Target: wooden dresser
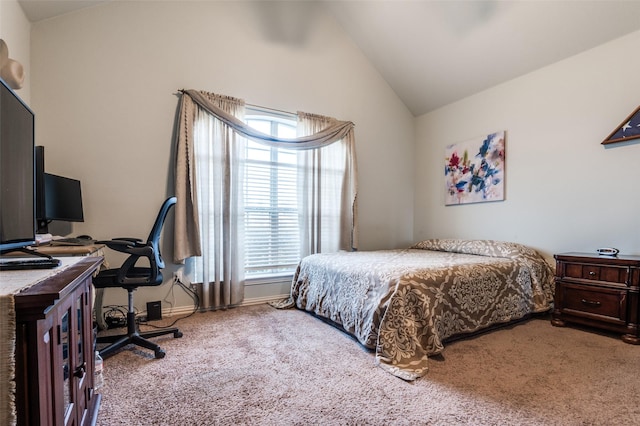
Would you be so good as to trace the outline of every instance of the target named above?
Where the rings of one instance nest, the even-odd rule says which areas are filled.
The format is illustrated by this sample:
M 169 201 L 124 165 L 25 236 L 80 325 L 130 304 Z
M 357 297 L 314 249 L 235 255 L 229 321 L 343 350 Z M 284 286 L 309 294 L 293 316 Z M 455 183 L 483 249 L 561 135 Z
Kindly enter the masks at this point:
M 84 257 L 58 273 L 15 295 L 16 344 L 15 348 L 16 386 L 15 399 L 18 425 L 88 425 L 96 422 L 101 396 L 94 390 L 94 341 L 92 321 L 92 276 L 102 262 L 102 257 Z M 12 275 L 4 275 L 9 280 Z
M 568 323 L 574 323 L 620 333 L 624 342 L 632 344 L 640 344 L 640 326 L 639 322 L 640 300 L 640 256 L 619 255 L 614 257 L 610 256 L 601 256 L 585 253 L 564 253 L 555 255 L 556 265 L 554 308 L 551 321 L 554 326 L 564 326 Z

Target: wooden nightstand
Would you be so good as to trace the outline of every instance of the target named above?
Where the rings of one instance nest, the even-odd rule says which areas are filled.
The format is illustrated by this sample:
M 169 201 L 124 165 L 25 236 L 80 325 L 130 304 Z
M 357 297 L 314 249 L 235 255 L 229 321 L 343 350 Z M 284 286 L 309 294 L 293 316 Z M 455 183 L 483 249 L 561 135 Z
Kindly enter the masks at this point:
M 601 256 L 585 253 L 564 253 L 555 255 L 556 265 L 554 310 L 551 323 L 555 326 L 564 326 L 568 323 L 574 323 L 621 333 L 623 342 L 640 345 L 640 326 L 639 322 L 640 298 L 640 256 L 619 255 L 615 257 L 609 256 Z

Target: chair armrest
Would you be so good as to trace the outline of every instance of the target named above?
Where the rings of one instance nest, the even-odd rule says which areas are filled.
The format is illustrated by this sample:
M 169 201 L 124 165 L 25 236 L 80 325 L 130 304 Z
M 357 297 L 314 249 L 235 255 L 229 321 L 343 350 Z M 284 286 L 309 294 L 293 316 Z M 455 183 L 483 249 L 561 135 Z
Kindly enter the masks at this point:
M 125 241 L 136 242 L 143 242 L 143 240 L 139 238 L 125 237 L 116 237 L 118 238 L 113 238 L 113 240 Z
M 153 249 L 145 243 L 143 244 L 139 243 L 143 240 L 136 239 L 130 238 L 132 239 L 117 239 L 100 241 L 95 242 L 98 244 L 104 244 L 111 249 L 119 252 L 141 256 L 150 257 L 153 253 Z

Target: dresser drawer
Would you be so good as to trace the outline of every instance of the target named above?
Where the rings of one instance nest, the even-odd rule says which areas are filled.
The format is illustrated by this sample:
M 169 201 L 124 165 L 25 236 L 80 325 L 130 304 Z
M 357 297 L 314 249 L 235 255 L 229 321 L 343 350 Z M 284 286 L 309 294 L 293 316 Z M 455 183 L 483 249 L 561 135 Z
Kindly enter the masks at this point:
M 626 290 L 618 290 L 614 289 L 589 286 L 583 286 L 575 284 L 563 283 L 558 286 L 557 291 L 559 291 L 562 304 L 561 311 L 567 314 L 604 321 L 618 323 L 622 323 L 626 322 L 627 310 L 626 304 L 627 294 Z
M 564 266 L 564 278 L 572 278 L 606 282 L 620 284 L 625 284 L 629 282 L 629 268 L 612 266 L 606 266 L 590 264 L 574 263 L 566 263 Z

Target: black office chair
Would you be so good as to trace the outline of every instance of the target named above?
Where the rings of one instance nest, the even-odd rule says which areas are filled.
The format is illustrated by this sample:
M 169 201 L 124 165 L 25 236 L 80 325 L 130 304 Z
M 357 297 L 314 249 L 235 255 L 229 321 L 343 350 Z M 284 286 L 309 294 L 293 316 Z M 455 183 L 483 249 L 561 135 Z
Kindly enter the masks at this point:
M 176 202 L 176 197 L 170 197 L 163 203 L 146 243 L 137 238 L 118 238 L 111 240 L 97 242 L 106 245 L 111 249 L 130 255 L 120 268 L 100 271 L 98 275 L 93 278 L 94 287 L 100 289 L 106 288 L 121 287 L 128 291 L 127 335 L 99 336 L 96 343 L 110 343 L 109 345 L 99 350 L 101 357 L 106 358 L 119 349 L 129 344 L 134 344 L 154 351 L 155 358 L 162 358 L 166 355 L 159 345 L 147 340 L 149 338 L 169 334 L 173 334 L 175 338 L 182 337 L 182 333 L 176 328 L 165 328 L 154 331 L 140 332 L 136 323 L 133 299 L 133 292 L 140 286 L 157 286 L 163 283 L 163 276 L 161 271 L 165 265 L 160 253 L 159 242 L 162 228 L 166 217 L 170 209 Z M 135 266 L 140 258 L 147 258 L 149 263 L 149 267 Z

